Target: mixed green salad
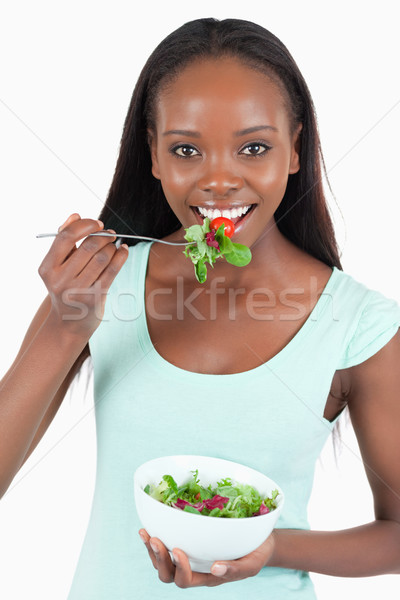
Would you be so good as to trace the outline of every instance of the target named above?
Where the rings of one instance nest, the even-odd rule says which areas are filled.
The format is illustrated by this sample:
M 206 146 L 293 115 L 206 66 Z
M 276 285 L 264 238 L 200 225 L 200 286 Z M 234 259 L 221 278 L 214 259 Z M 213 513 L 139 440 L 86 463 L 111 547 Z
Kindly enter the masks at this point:
M 185 229 L 186 233 L 184 237 L 188 242 L 194 242 L 194 244 L 186 246 L 183 252 L 185 256 L 191 259 L 194 264 L 196 278 L 200 283 L 204 283 L 207 278 L 207 274 L 206 261 L 213 267 L 217 258 L 224 257 L 226 261 L 236 266 L 245 266 L 250 262 L 252 257 L 250 249 L 246 246 L 241 244 L 232 242 L 230 238 L 234 231 L 234 226 L 231 220 L 219 216 L 211 221 L 207 216 L 203 221 L 203 225 L 197 224 Z
M 210 485 L 206 487 L 202 486 L 198 477 L 198 470 L 192 471 L 193 478 L 181 486 L 177 484 L 171 475 L 164 475 L 161 482 L 156 486 L 148 484 L 143 490 L 155 499 L 167 505 L 190 513 L 213 517 L 242 518 L 266 514 L 277 508 L 276 498 L 279 494 L 278 490 L 273 490 L 270 497 L 261 497 L 255 488 L 247 484 L 233 483 L 230 477 L 217 482 L 216 488 Z

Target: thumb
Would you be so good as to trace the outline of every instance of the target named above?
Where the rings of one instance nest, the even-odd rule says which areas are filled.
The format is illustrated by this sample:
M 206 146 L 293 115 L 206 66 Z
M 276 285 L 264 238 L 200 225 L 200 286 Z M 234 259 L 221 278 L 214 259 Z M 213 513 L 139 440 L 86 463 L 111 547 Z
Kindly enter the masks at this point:
M 73 214 L 69 216 L 65 222 L 58 228 L 58 233 L 64 229 L 69 223 L 75 220 L 80 219 L 80 215 L 76 213 L 73 213 Z
M 263 565 L 262 561 L 250 555 L 233 561 L 219 562 L 214 563 L 211 568 L 211 573 L 216 576 L 231 581 L 243 579 L 251 576 L 255 576 L 261 569 Z
M 238 559 L 230 561 L 218 561 L 213 564 L 211 568 L 211 573 L 216 576 L 230 580 L 230 581 L 243 579 L 248 577 L 255 576 L 267 563 L 271 555 L 273 547 L 271 535 L 263 543 L 262 545 L 252 552 Z

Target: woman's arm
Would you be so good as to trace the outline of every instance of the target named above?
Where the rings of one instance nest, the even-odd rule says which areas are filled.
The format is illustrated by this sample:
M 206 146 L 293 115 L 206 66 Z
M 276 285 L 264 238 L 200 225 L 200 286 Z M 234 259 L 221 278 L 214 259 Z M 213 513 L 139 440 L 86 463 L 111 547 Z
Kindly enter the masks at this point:
M 275 552 L 268 565 L 315 572 L 340 577 L 363 577 L 387 574 L 400 574 L 400 523 L 389 520 L 378 520 L 371 523 L 357 527 L 335 532 L 290 530 L 281 529 L 274 532 L 275 542 Z
M 121 246 L 118 251 L 107 236 L 90 237 L 89 234 L 102 229 L 103 224 L 97 220 L 83 219 L 74 212 L 59 229 L 58 234 L 38 270 L 49 292 L 38 311 L 26 335 L 18 356 L 0 383 L 0 499 L 24 461 L 40 439 L 57 410 L 76 368 L 85 357 L 85 349 L 91 336 L 102 320 L 108 289 L 128 257 L 128 251 Z M 85 238 L 78 248 L 75 243 Z
M 274 533 L 275 541 L 274 558 L 267 564 L 316 572 L 337 576 L 360 577 L 400 572 L 400 330 L 384 348 L 365 362 L 351 368 L 351 387 L 348 404 L 352 423 L 358 441 L 368 480 L 373 494 L 376 520 L 366 525 L 335 532 L 325 532 L 277 529 Z
M 150 538 L 145 530 L 140 530 L 154 566 L 163 582 L 174 581 L 179 587 L 210 586 L 241 579 L 257 574 L 261 568 L 271 566 L 322 573 L 334 576 L 355 577 L 400 573 L 400 351 L 400 330 L 386 346 L 364 363 L 351 368 L 351 385 L 348 404 L 351 418 L 374 499 L 376 521 L 361 526 L 339 531 L 317 531 L 278 529 L 254 552 L 236 561 L 219 561 L 213 564 L 213 574 L 192 573 L 186 555 L 179 549 L 173 550 L 179 560 L 179 567 L 175 568 L 163 544 L 156 538 Z M 218 576 L 214 569 L 217 565 L 228 568 Z M 154 553 L 153 546 L 159 551 Z
M 40 440 L 60 406 L 87 342 L 85 338 L 64 334 L 60 330 L 59 326 L 51 321 L 48 310 L 50 301 L 47 296 L 37 312 L 25 337 L 20 350 L 12 365 L 0 382 L 0 498 L 4 495 L 15 475 Z
M 90 355 L 89 345 L 87 343 L 83 350 L 76 360 L 54 397 L 46 411 L 44 416 L 29 447 L 21 464 L 21 466 L 25 463 L 42 438 L 58 411 L 69 387 L 84 362 Z M 49 314 L 51 307 L 51 300 L 49 295 L 47 295 L 34 316 L 31 323 L 28 328 L 18 353 L 14 361 L 0 382 L 0 391 L 3 383 L 9 375 L 13 372 L 23 356 L 30 346 L 33 340 Z

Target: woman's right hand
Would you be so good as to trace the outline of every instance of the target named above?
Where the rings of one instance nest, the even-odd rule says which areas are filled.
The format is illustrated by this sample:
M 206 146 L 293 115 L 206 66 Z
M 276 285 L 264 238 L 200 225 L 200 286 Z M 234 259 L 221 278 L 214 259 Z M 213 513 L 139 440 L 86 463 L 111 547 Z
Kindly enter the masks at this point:
M 52 306 L 48 317 L 55 326 L 60 328 L 60 332 L 80 337 L 87 341 L 100 323 L 103 316 L 107 292 L 113 280 L 125 262 L 129 254 L 127 247 L 122 245 L 117 249 L 114 244 L 116 237 L 102 236 L 88 236 L 88 234 L 103 230 L 104 224 L 94 219 L 82 219 L 74 212 L 58 230 L 58 234 L 38 270 L 40 276 L 44 282 L 51 298 Z M 77 249 L 75 243 L 86 237 Z M 114 234 L 113 230 L 105 230 Z

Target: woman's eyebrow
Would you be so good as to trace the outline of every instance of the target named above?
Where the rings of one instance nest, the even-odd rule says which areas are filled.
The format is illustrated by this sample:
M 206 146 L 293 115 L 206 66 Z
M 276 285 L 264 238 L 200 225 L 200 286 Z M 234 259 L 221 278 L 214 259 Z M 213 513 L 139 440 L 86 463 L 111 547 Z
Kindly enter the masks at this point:
M 278 133 L 278 129 L 276 127 L 268 125 L 259 125 L 261 126 L 256 126 L 248 128 L 234 132 L 234 135 L 239 137 L 240 136 L 246 135 L 257 131 L 264 130 L 270 130 Z
M 234 136 L 238 137 L 262 130 L 270 130 L 278 133 L 278 129 L 276 127 L 268 125 L 258 125 L 260 126 L 255 126 L 234 132 Z M 185 130 L 175 129 L 177 130 L 168 130 L 161 135 L 165 136 L 174 134 L 199 138 L 201 136 L 200 132 L 195 131 Z
M 201 137 L 201 136 L 200 132 L 185 130 L 180 130 L 176 129 L 178 130 L 168 130 L 161 135 L 165 136 L 173 134 L 186 136 L 197 137 L 195 138 Z

